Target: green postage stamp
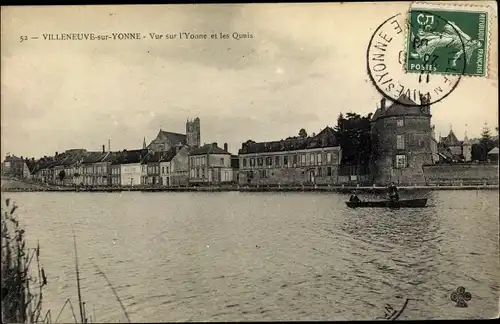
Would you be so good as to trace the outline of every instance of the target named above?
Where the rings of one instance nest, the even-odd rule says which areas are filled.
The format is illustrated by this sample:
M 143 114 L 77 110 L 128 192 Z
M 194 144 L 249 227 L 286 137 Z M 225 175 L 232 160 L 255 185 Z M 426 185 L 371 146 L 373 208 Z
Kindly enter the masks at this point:
M 457 74 L 469 76 L 485 76 L 487 68 L 488 40 L 488 12 L 483 12 L 425 9 L 411 9 L 408 18 L 408 26 L 406 58 L 406 72 L 450 74 Z

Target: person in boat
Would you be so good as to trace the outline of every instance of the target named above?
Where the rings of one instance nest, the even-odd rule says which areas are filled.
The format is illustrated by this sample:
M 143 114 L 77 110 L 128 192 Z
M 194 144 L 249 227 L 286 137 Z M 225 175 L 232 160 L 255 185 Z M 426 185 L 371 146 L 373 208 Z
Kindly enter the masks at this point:
M 399 201 L 399 195 L 398 190 L 394 182 L 390 182 L 392 183 L 388 186 L 389 194 L 389 199 L 393 201 Z
M 349 201 L 352 202 L 359 202 L 361 201 L 357 195 L 356 196 L 356 192 L 353 192 L 353 193 L 350 197 Z

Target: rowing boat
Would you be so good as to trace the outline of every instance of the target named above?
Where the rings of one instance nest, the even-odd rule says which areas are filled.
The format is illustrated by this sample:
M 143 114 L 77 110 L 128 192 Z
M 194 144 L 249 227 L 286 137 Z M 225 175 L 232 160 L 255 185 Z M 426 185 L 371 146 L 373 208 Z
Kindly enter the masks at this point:
M 346 205 L 351 208 L 365 207 L 372 208 L 380 207 L 381 208 L 418 208 L 425 207 L 427 203 L 426 197 L 421 199 L 413 199 L 394 201 L 389 200 L 381 201 L 352 201 L 346 202 Z

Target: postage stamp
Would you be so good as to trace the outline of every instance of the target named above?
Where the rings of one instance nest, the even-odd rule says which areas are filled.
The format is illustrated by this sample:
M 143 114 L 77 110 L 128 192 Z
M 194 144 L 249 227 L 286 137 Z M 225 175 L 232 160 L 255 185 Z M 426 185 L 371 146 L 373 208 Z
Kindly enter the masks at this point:
M 406 59 L 406 72 L 423 72 L 445 74 L 459 74 L 467 76 L 485 76 L 487 64 L 488 28 L 488 13 L 477 11 L 442 10 L 430 9 L 416 9 L 412 8 L 409 13 Z
M 423 54 L 425 60 L 414 61 L 414 68 L 417 73 L 407 73 L 405 68 L 406 62 L 406 52 L 407 37 L 405 32 L 408 19 L 404 11 L 387 19 L 378 26 L 373 33 L 368 45 L 366 57 L 368 74 L 375 88 L 388 99 L 406 106 L 414 106 L 425 107 L 441 101 L 447 97 L 457 88 L 465 69 L 464 61 L 456 61 L 455 66 L 451 66 L 455 56 L 454 52 L 443 52 L 438 63 L 433 56 L 431 61 L 427 53 Z M 447 74 L 441 73 L 428 74 L 425 69 L 434 70 L 433 64 L 443 63 L 442 69 L 456 72 Z M 447 25 L 447 21 L 436 15 L 436 25 L 443 26 Z M 433 26 L 426 29 L 430 33 L 437 33 Z M 463 42 L 459 39 L 458 48 L 465 48 Z

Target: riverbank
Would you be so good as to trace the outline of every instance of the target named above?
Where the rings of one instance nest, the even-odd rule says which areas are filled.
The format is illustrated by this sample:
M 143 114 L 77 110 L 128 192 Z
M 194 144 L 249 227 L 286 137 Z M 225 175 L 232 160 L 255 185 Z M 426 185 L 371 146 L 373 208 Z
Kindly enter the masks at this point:
M 175 187 L 119 188 L 88 188 L 60 187 L 58 188 L 54 187 L 48 188 L 38 187 L 34 188 L 24 187 L 10 187 L 2 188 L 2 192 L 80 192 L 84 193 L 111 192 L 125 192 L 129 191 L 152 192 L 227 192 L 231 191 L 244 192 L 328 192 L 349 193 L 353 191 L 357 191 L 367 193 L 375 193 L 387 190 L 386 187 L 373 187 L 366 186 L 362 187 L 352 186 L 281 186 L 265 187 L 261 186 L 257 187 L 240 187 L 235 185 L 233 186 L 217 186 L 195 187 Z M 431 190 L 499 190 L 499 185 L 484 185 L 466 186 L 402 186 L 398 187 L 400 191 Z

